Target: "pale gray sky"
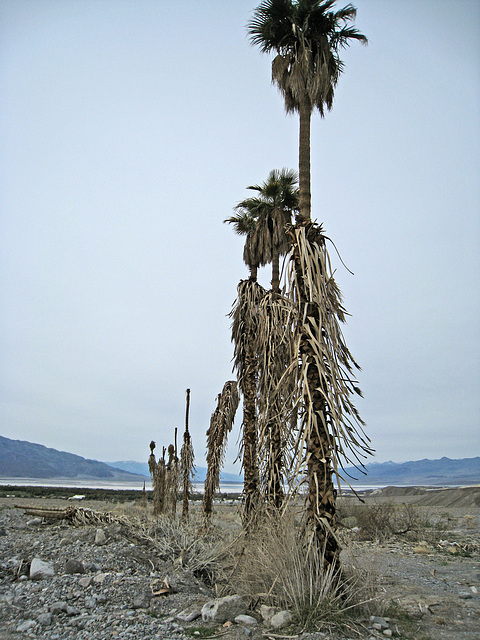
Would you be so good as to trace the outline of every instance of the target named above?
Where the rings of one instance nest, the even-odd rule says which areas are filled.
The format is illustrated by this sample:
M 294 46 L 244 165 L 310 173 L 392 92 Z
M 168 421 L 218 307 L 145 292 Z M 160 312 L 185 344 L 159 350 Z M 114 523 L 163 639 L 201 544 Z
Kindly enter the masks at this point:
M 198 465 L 204 464 L 205 434 L 218 392 L 232 375 L 229 313 L 239 279 L 248 273 L 242 261 L 243 242 L 222 221 L 246 194 L 246 185 L 263 181 L 272 168 L 297 167 L 298 117 L 285 115 L 282 99 L 270 82 L 270 58 L 249 45 L 244 27 L 257 3 L 245 0 L 61 0 L 0 0 L 0 171 L 1 251 L 0 434 L 103 460 L 147 459 L 150 439 L 168 446 L 175 426 L 184 429 L 185 389 L 191 387 L 191 427 Z M 357 26 L 369 39 L 369 47 L 354 46 L 344 53 L 345 71 L 337 89 L 334 110 L 323 120 L 316 114 L 311 127 L 313 216 L 322 222 L 354 276 L 350 275 L 331 251 L 350 317 L 345 333 L 350 349 L 363 368 L 359 379 L 366 398 L 358 403 L 379 462 L 479 455 L 480 269 L 480 4 L 475 0 L 357 0 Z M 226 463 L 230 472 L 237 450 L 239 412 Z

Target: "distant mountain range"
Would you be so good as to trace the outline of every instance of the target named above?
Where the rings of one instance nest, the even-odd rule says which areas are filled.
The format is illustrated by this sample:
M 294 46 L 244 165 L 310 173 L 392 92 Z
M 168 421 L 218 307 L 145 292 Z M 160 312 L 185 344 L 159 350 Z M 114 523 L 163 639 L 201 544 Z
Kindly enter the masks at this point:
M 113 467 L 133 473 L 149 476 L 149 472 L 148 463 L 129 461 L 115 461 L 105 463 Z M 221 481 L 225 483 L 243 483 L 243 477 L 235 474 L 227 473 L 222 471 L 220 474 Z M 205 467 L 195 467 L 194 481 L 198 483 L 205 482 L 207 470 Z
M 80 456 L 24 441 L 10 439 L 0 436 L 0 477 L 15 478 L 50 479 L 58 478 L 73 479 L 91 479 L 118 482 L 129 482 L 142 481 L 143 477 L 120 469 L 116 469 L 102 462 L 86 459 Z
M 0 478 L 11 478 L 101 480 L 112 482 L 140 482 L 149 477 L 148 466 L 146 462 L 123 461 L 104 463 L 29 442 L 10 439 L 0 436 Z M 424 460 L 401 463 L 388 462 L 366 464 L 366 476 L 353 468 L 346 471 L 356 480 L 349 480 L 353 486 L 360 484 L 377 485 L 409 485 L 432 486 L 480 484 L 480 457 L 453 460 L 445 457 L 438 460 Z M 236 474 L 221 473 L 221 482 L 242 483 L 244 478 Z M 205 467 L 197 467 L 195 477 L 196 483 L 205 481 L 206 471 Z
M 418 485 L 430 486 L 480 484 L 480 457 L 461 459 L 451 459 L 444 457 L 437 460 L 426 459 L 401 463 L 388 462 L 382 463 L 371 463 L 366 465 L 366 475 L 353 468 L 346 469 L 355 480 L 349 480 L 353 487 L 357 484 L 388 485 L 401 485 L 405 486 Z

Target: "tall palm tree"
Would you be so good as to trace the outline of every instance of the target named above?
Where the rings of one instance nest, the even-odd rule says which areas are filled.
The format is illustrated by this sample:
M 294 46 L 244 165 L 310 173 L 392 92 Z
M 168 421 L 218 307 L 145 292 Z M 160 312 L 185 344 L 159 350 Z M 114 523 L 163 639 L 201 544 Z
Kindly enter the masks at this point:
M 362 451 L 369 451 L 368 443 L 358 437 L 354 427 L 348 421 L 352 414 L 361 430 L 362 423 L 350 400 L 349 394 L 358 390 L 349 377 L 352 365 L 351 356 L 343 342 L 336 322 L 344 312 L 333 278 L 328 271 L 328 257 L 325 252 L 325 241 L 321 227 L 311 222 L 310 155 L 310 120 L 315 108 L 322 116 L 333 107 L 334 90 L 344 66 L 338 54 L 354 40 L 366 44 L 367 38 L 351 25 L 356 16 L 356 10 L 351 3 L 338 11 L 332 10 L 336 0 L 262 0 L 247 27 L 252 44 L 258 45 L 262 52 L 276 52 L 272 67 L 272 80 L 284 97 L 286 110 L 299 113 L 299 213 L 296 227 L 291 228 L 293 281 L 292 298 L 298 302 L 298 353 L 301 361 L 300 378 L 303 407 L 295 452 L 306 462 L 308 483 L 307 520 L 316 542 L 324 549 L 326 562 L 330 564 L 338 560 L 339 546 L 334 532 L 336 501 L 331 474 L 337 471 L 339 457 L 349 445 L 359 446 Z
M 356 16 L 356 8 L 350 4 L 337 11 L 332 10 L 336 0 L 263 0 L 257 8 L 247 26 L 252 44 L 259 46 L 263 53 L 276 52 L 272 65 L 272 82 L 277 85 L 284 98 L 287 112 L 298 112 L 300 121 L 299 134 L 299 187 L 300 191 L 299 216 L 306 220 L 311 218 L 310 161 L 310 122 L 313 111 L 317 109 L 322 116 L 333 107 L 334 91 L 344 66 L 339 56 L 340 49 L 347 47 L 353 39 L 366 44 L 367 38 L 351 25 Z

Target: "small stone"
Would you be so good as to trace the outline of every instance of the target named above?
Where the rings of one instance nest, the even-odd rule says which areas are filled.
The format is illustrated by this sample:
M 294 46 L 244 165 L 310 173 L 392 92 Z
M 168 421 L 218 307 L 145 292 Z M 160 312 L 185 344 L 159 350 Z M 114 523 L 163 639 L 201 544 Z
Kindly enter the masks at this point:
M 471 599 L 473 598 L 473 594 L 470 592 L 463 592 L 459 594 L 459 598 L 464 600 Z
M 177 614 L 176 618 L 182 621 L 187 623 L 191 622 L 195 620 L 201 616 L 201 611 L 197 610 L 190 611 L 186 610 L 183 611 Z
M 96 584 L 100 584 L 103 583 L 106 578 L 108 574 L 102 573 L 100 573 L 95 576 L 94 576 L 93 580 Z
M 265 605 L 261 605 L 260 608 L 260 613 L 264 621 L 268 622 L 273 616 L 274 615 L 279 612 L 279 608 L 277 607 L 269 606 Z
M 95 543 L 96 545 L 100 546 L 105 544 L 107 540 L 106 536 L 103 530 L 102 529 L 98 529 L 96 530 Z
M 81 612 L 77 607 L 68 605 L 66 611 L 67 615 L 71 617 L 75 616 L 79 616 Z
M 16 630 L 17 632 L 24 633 L 36 626 L 36 622 L 32 620 L 26 620 L 17 627 Z
M 48 612 L 49 613 L 43 613 L 38 616 L 37 620 L 40 625 L 45 626 L 50 626 L 52 623 L 52 614 Z
M 372 627 L 377 630 L 382 631 L 389 628 L 389 624 L 386 619 L 378 616 L 371 616 L 370 619 L 371 624 L 372 622 Z
M 89 597 L 85 599 L 85 608 L 89 609 L 93 609 L 96 607 L 97 601 L 95 597 Z
M 289 625 L 291 623 L 293 616 L 291 612 L 285 610 L 277 613 L 270 619 L 270 626 L 275 629 L 279 629 Z
M 65 601 L 57 601 L 51 605 L 50 610 L 52 614 L 66 613 L 68 605 Z
M 38 517 L 37 517 L 27 522 L 27 526 L 32 527 L 42 524 L 42 519 Z
M 136 609 L 147 608 L 150 606 L 150 602 L 152 597 L 152 594 L 148 592 L 145 592 L 141 594 L 136 596 L 133 601 L 133 608 Z
M 251 626 L 255 626 L 259 623 L 258 622 L 254 617 L 244 614 L 242 614 L 235 617 L 235 623 L 240 625 Z
M 81 561 L 74 559 L 70 559 L 66 562 L 65 569 L 65 573 L 68 574 L 83 574 L 85 573 L 85 569 L 83 564 Z
M 206 603 L 202 608 L 202 620 L 205 622 L 212 621 L 220 624 L 229 620 L 233 620 L 238 615 L 245 613 L 247 608 L 243 600 L 240 595 L 231 595 L 215 600 Z
M 470 590 L 473 594 L 477 594 L 478 592 L 478 590 L 476 586 L 472 586 L 471 585 Z
M 85 588 L 89 587 L 90 585 L 93 581 L 93 577 L 91 576 L 86 576 L 79 579 L 78 582 L 79 585 Z
M 52 564 L 43 561 L 36 557 L 32 561 L 30 567 L 30 571 L 29 576 L 31 580 L 38 580 L 53 577 L 54 575 L 54 570 Z
M 393 633 L 391 629 L 389 628 L 384 630 L 383 631 L 383 635 L 387 637 L 392 637 Z

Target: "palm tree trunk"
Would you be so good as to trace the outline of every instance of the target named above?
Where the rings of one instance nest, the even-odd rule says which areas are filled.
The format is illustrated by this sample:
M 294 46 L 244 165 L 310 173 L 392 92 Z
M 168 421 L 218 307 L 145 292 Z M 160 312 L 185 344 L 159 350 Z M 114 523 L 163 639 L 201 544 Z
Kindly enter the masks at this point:
M 299 200 L 299 218 L 305 220 L 311 220 L 311 193 L 310 142 L 311 107 L 308 102 L 303 101 L 299 110 Z
M 275 293 L 280 293 L 280 283 L 279 252 L 273 247 L 272 254 L 272 281 L 271 279 L 272 291 Z
M 245 359 L 245 373 L 244 394 L 243 417 L 243 445 L 244 449 L 243 456 L 244 484 L 244 523 L 248 524 L 254 515 L 258 504 L 259 491 L 258 480 L 257 445 L 256 395 L 256 363 L 254 354 L 248 354 Z

